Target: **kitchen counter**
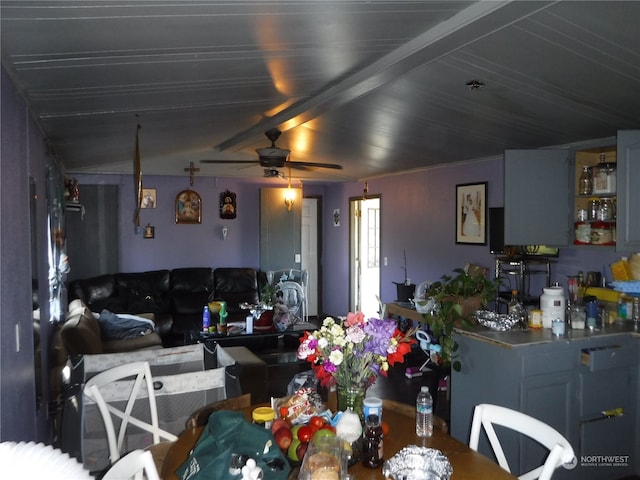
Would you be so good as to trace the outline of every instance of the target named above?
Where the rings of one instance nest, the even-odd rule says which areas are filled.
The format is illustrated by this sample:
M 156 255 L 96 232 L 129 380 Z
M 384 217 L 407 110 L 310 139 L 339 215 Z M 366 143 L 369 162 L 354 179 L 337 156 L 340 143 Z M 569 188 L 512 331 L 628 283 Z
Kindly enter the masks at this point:
M 640 445 L 640 333 L 632 321 L 594 330 L 568 330 L 565 335 L 555 337 L 550 329 L 497 332 L 480 326 L 470 329 L 455 330 L 454 337 L 458 344 L 457 358 L 462 368 L 451 375 L 451 435 L 462 441 L 467 440 L 474 406 L 480 403 L 498 404 L 526 413 L 554 427 L 568 439 L 577 455 L 579 465 L 573 470 L 558 469 L 553 475 L 559 479 L 604 480 L 640 475 L 640 460 L 637 456 Z M 523 447 L 517 442 L 509 442 L 506 448 L 516 471 L 526 471 L 540 453 L 532 446 Z M 623 455 L 625 460 L 618 465 L 595 465 L 590 459 L 607 455 Z
M 586 341 L 603 338 L 616 335 L 627 334 L 640 338 L 640 330 L 636 327 L 634 328 L 633 322 L 628 321 L 623 324 L 618 323 L 602 328 L 598 328 L 592 331 L 587 329 L 581 330 L 574 330 L 568 329 L 564 335 L 558 336 L 553 334 L 550 328 L 519 330 L 514 330 L 502 332 L 494 331 L 482 326 L 478 326 L 472 330 L 468 329 L 456 329 L 456 333 L 499 345 L 506 348 L 513 348 L 540 344 L 563 343 L 578 341 Z

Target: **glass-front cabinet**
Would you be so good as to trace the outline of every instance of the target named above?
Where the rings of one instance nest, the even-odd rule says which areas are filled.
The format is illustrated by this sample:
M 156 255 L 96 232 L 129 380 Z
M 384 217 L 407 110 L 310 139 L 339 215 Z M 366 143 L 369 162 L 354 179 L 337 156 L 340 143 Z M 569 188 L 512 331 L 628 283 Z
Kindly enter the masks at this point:
M 587 143 L 568 149 L 511 150 L 505 151 L 505 244 L 514 245 L 540 244 L 557 246 L 578 245 L 614 246 L 618 251 L 637 251 L 640 247 L 640 151 L 640 130 L 620 130 L 617 137 Z

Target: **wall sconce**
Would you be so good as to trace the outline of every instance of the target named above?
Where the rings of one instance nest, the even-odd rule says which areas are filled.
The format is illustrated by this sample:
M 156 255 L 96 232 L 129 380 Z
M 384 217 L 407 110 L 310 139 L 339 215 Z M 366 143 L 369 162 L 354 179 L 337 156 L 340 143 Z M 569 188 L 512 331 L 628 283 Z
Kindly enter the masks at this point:
M 155 238 L 155 227 L 150 225 L 151 224 L 146 224 L 148 225 L 144 227 L 143 234 L 143 238 L 146 239 L 151 239 Z
M 227 226 L 225 225 L 223 225 L 221 230 L 222 234 L 223 241 L 224 240 L 226 240 L 228 235 L 229 230 Z
M 288 185 L 284 195 L 284 202 L 287 207 L 287 211 L 291 211 L 294 204 L 296 195 L 294 191 L 292 190 L 291 185 L 291 169 L 289 166 L 288 173 Z
M 284 196 L 284 202 L 287 207 L 288 212 L 289 210 L 290 212 L 295 202 L 295 193 L 291 186 L 289 185 L 286 190 Z

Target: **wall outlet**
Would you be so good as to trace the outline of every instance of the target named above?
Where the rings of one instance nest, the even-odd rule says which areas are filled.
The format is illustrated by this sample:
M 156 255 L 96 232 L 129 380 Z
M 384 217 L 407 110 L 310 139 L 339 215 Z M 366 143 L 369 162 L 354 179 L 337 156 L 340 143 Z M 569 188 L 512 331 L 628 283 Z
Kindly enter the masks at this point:
M 295 254 L 295 263 L 301 263 L 301 254 L 297 253 L 299 254 Z

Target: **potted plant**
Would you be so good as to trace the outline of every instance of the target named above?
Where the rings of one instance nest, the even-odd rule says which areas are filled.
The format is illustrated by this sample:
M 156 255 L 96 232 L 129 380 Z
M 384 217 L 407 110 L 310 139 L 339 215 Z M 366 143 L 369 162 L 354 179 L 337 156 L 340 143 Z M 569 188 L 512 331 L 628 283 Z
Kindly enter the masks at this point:
M 404 272 L 404 279 L 403 283 L 393 282 L 396 286 L 397 290 L 397 302 L 409 302 L 409 299 L 413 297 L 415 290 L 416 285 L 411 283 L 410 279 L 408 277 L 407 263 L 406 254 L 406 250 L 403 250 L 404 264 L 402 268 Z
M 440 280 L 430 285 L 425 294 L 425 298 L 434 300 L 434 308 L 429 312 L 424 314 L 425 319 L 439 347 L 435 349 L 439 358 L 439 364 L 445 368 L 451 367 L 458 372 L 462 365 L 455 358 L 458 346 L 452 335 L 455 328 L 471 327 L 474 323 L 473 313 L 482 308 L 486 308 L 489 302 L 494 300 L 500 284 L 500 279 L 489 279 L 486 275 L 486 268 L 474 266 L 452 270 L 456 275 L 443 275 Z

